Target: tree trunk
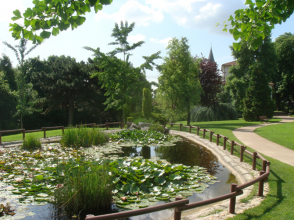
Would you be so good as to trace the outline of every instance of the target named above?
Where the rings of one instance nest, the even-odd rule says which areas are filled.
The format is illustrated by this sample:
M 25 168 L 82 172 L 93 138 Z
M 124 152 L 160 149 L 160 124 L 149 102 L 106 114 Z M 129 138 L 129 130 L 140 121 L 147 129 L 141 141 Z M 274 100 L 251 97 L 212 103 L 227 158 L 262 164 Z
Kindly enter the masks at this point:
M 68 122 L 68 126 L 72 126 L 73 124 L 73 117 L 74 103 L 74 98 L 72 95 L 69 100 L 69 111 Z
M 190 110 L 188 110 L 187 114 L 188 112 L 187 117 L 187 126 L 191 125 L 190 124 Z
M 23 129 L 23 117 L 21 112 L 20 114 L 20 119 L 21 129 Z

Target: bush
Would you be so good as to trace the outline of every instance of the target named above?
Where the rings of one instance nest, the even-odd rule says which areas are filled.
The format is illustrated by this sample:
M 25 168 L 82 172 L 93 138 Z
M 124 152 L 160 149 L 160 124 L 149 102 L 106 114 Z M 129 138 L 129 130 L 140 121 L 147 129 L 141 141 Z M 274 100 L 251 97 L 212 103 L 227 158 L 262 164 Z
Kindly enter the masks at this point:
M 113 177 L 109 175 L 110 170 L 107 164 L 100 165 L 99 162 L 72 161 L 65 165 L 62 164 L 57 167 L 57 172 L 64 172 L 64 178 L 62 182 L 56 190 L 54 194 L 55 202 L 61 208 L 62 206 L 69 216 L 76 214 L 78 214 L 82 211 L 87 214 L 90 212 L 96 212 L 100 210 L 108 210 L 111 208 L 112 200 L 112 192 L 114 185 L 112 181 Z
M 212 121 L 231 120 L 236 120 L 238 119 L 238 115 L 235 109 L 232 104 L 228 103 L 219 103 L 207 108 L 208 107 L 196 106 L 191 110 L 191 121 L 193 122 L 208 121 Z
M 24 139 L 22 148 L 28 150 L 42 149 L 41 148 L 42 145 L 40 140 L 35 138 L 35 136 L 31 135 L 29 135 Z
M 91 145 L 95 145 L 102 144 L 108 141 L 108 137 L 105 133 L 101 132 L 97 129 L 88 128 L 84 127 L 80 127 L 80 128 L 69 129 L 65 130 L 65 132 L 62 138 L 61 137 L 61 142 L 62 146 L 69 147 L 77 148 L 80 147 L 90 147 Z
M 168 120 L 167 119 L 165 116 L 159 113 L 151 113 L 151 116 L 155 123 L 159 123 L 163 125 L 166 123 L 167 123 Z
M 149 119 L 142 117 L 138 117 L 140 118 L 136 118 L 133 120 L 133 124 L 134 123 L 138 125 L 139 122 L 149 123 L 153 123 L 153 120 L 151 118 Z
M 149 127 L 148 131 L 154 131 L 164 133 L 164 127 L 161 125 L 157 123 L 153 124 L 153 125 Z

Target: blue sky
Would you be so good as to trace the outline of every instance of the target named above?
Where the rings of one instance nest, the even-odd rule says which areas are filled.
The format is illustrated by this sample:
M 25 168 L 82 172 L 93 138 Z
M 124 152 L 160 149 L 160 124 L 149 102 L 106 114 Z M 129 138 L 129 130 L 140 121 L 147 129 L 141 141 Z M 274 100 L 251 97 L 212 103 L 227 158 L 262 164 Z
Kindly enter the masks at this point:
M 228 33 L 222 32 L 222 26 L 216 27 L 218 21 L 221 25 L 237 9 L 245 7 L 244 0 L 146 0 L 114 0 L 112 4 L 105 7 L 95 15 L 94 10 L 86 16 L 86 22 L 81 26 L 74 30 L 69 30 L 61 32 L 57 37 L 53 36 L 49 39 L 45 41 L 27 56 L 32 57 L 40 56 L 41 59 L 45 59 L 51 55 L 62 55 L 74 57 L 77 61 L 86 60 L 93 54 L 89 51 L 83 49 L 83 46 L 89 46 L 93 48 L 100 47 L 102 52 L 109 52 L 115 48 L 107 44 L 115 40 L 110 36 L 115 22 L 126 21 L 136 23 L 134 31 L 129 35 L 129 42 L 136 42 L 143 39 L 146 43 L 141 47 L 133 51 L 133 54 L 130 59 L 134 66 L 138 66 L 143 63 L 142 55 L 150 55 L 160 50 L 162 58 L 167 53 L 165 49 L 169 40 L 174 37 L 178 38 L 185 37 L 189 40 L 190 50 L 192 55 L 203 56 L 208 57 L 211 45 L 212 46 L 214 57 L 220 69 L 221 64 L 232 61 L 231 51 L 229 47 L 234 41 L 233 37 Z M 18 9 L 23 12 L 28 7 L 32 7 L 31 0 L 14 0 L 4 1 L 2 0 L 0 4 L 0 41 L 5 41 L 13 45 L 19 44 L 11 36 L 9 29 L 10 18 L 13 16 L 12 11 Z M 280 35 L 286 32 L 293 32 L 294 16 L 292 15 L 285 23 L 276 26 L 272 33 L 273 40 Z M 5 53 L 12 61 L 15 67 L 17 63 L 14 53 L 0 42 L 0 54 Z M 149 81 L 156 81 L 159 74 L 156 70 L 152 71 L 148 71 L 146 76 Z M 164 61 L 159 59 L 156 63 L 160 64 Z

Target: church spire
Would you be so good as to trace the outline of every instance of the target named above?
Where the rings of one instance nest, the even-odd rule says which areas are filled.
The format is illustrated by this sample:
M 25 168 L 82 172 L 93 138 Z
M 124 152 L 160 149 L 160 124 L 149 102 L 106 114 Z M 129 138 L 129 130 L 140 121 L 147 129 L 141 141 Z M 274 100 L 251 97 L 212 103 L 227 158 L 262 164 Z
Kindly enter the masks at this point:
M 211 47 L 208 59 L 209 60 L 212 62 L 215 62 L 212 50 L 212 45 Z

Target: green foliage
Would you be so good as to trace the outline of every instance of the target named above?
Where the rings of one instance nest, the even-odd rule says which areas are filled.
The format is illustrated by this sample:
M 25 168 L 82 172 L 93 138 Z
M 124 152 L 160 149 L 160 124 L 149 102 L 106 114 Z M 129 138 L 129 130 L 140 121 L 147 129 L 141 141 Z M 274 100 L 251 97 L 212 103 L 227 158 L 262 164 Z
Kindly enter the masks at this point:
M 12 17 L 13 22 L 23 17 L 24 21 L 23 27 L 17 23 L 10 24 L 12 35 L 15 39 L 20 39 L 22 34 L 26 39 L 33 41 L 33 43 L 41 43 L 45 39 L 49 38 L 51 34 L 55 36 L 61 31 L 67 30 L 70 26 L 72 30 L 83 24 L 86 20 L 85 16 L 81 16 L 91 11 L 91 8 L 94 8 L 95 13 L 96 13 L 103 8 L 103 5 L 107 5 L 112 3 L 112 0 L 82 0 L 78 1 L 58 0 L 59 1 L 51 0 L 39 0 L 37 1 L 33 1 L 34 6 L 33 8 L 29 8 L 21 15 L 20 11 L 18 10 L 13 11 L 14 17 Z
M 248 0 L 244 3 L 247 7 L 243 9 L 237 9 L 233 18 L 232 14 L 228 20 L 232 28 L 228 30 L 230 31 L 236 41 L 240 38 L 243 39 L 249 43 L 249 48 L 255 50 L 262 44 L 263 40 L 271 34 L 271 30 L 274 29 L 275 25 L 286 21 L 290 17 L 294 10 L 294 6 L 293 1 L 274 1 L 260 0 L 256 1 Z M 234 43 L 234 50 L 240 50 L 240 43 Z M 224 21 L 224 31 L 227 31 L 227 25 Z
M 162 114 L 160 113 L 156 113 L 152 112 L 151 115 L 152 118 L 155 123 L 159 123 L 163 125 L 164 124 L 168 122 L 167 118 Z
M 115 185 L 112 183 L 113 177 L 108 174 L 110 170 L 107 164 L 100 164 L 97 162 L 88 162 L 80 160 L 75 161 L 71 161 L 64 165 L 62 164 L 57 167 L 57 171 L 62 171 L 64 174 L 64 178 L 59 186 L 55 191 L 54 196 L 55 201 L 60 208 L 63 206 L 69 216 L 83 212 L 87 214 L 94 211 L 101 210 L 108 210 L 111 208 L 112 200 L 112 191 Z
M 260 120 L 258 116 L 267 116 L 267 118 L 272 118 L 275 107 L 273 102 L 271 99 L 270 95 L 271 91 L 268 85 L 268 82 L 265 74 L 260 66 L 256 65 L 251 68 L 252 73 L 251 74 L 251 80 L 250 78 L 249 86 L 246 92 L 246 96 L 244 100 L 244 105 L 243 118 L 247 121 L 256 121 Z
M 235 109 L 232 104 L 228 103 L 220 103 L 213 105 L 210 107 L 195 106 L 191 111 L 191 121 L 195 122 L 208 121 L 213 121 L 232 120 L 236 120 L 238 119 L 238 115 Z
M 187 114 L 187 123 L 189 126 L 190 120 L 190 111 L 193 106 L 197 104 L 200 100 L 201 86 L 198 77 L 198 66 L 192 57 L 189 50 L 188 40 L 185 38 L 180 39 L 173 38 L 169 43 L 167 49 L 167 57 L 164 58 L 164 63 L 159 67 L 160 73 L 159 80 L 159 85 L 156 96 L 157 102 L 160 106 L 163 111 L 168 117 L 172 122 L 180 114 Z
M 15 126 L 13 122 L 13 115 L 15 114 L 16 104 L 16 96 L 15 92 L 12 92 L 9 86 L 9 85 L 5 79 L 5 77 L 4 73 L 0 71 L 0 119 L 0 130 L 11 129 Z
M 134 118 L 132 122 L 133 122 L 133 123 L 138 125 L 139 122 L 149 123 L 153 123 L 153 119 L 151 118 L 148 119 L 144 117 L 137 117 L 135 118 Z
M 276 73 L 276 59 L 277 59 L 273 43 L 271 41 L 270 37 L 266 37 L 261 46 L 256 50 L 251 50 L 247 47 L 249 47 L 248 42 L 242 39 L 241 42 L 241 48 L 239 51 L 234 49 L 231 47 L 234 58 L 237 59 L 237 65 L 231 67 L 229 71 L 231 75 L 229 76 L 225 86 L 226 92 L 229 92 L 232 100 L 232 103 L 238 112 L 242 112 L 244 107 L 244 99 L 246 95 L 246 91 L 249 85 L 249 82 L 251 78 L 251 68 L 258 63 L 258 64 L 266 75 L 268 82 L 271 80 Z
M 132 122 L 133 121 L 133 117 L 127 117 L 127 122 Z
M 152 110 L 152 96 L 150 90 L 146 88 L 144 88 L 143 91 L 142 108 L 143 117 L 144 116 L 148 119 L 150 118 Z
M 90 147 L 93 145 L 97 145 L 102 144 L 108 141 L 108 136 L 102 132 L 101 132 L 97 129 L 88 128 L 84 127 L 79 127 L 81 128 L 73 128 L 65 130 L 63 137 L 61 138 L 61 142 L 62 146 L 67 147 L 79 148 L 80 147 Z
M 148 131 L 154 131 L 164 133 L 164 129 L 163 125 L 156 123 L 152 124 L 149 128 Z
M 22 148 L 26 150 L 32 150 L 41 149 L 41 147 L 42 145 L 40 140 L 35 138 L 35 136 L 33 135 L 26 135 L 28 136 L 24 139 L 23 143 Z
M 15 77 L 16 73 L 12 66 L 11 59 L 10 61 L 9 57 L 4 54 L 3 53 L 1 58 L 0 56 L 0 72 L 3 71 L 4 75 L 4 79 L 7 80 L 7 84 L 8 83 L 11 90 L 12 91 L 17 90 L 16 78 Z

